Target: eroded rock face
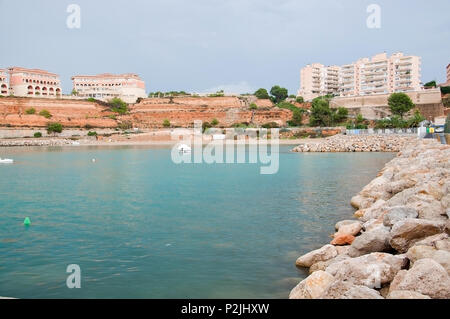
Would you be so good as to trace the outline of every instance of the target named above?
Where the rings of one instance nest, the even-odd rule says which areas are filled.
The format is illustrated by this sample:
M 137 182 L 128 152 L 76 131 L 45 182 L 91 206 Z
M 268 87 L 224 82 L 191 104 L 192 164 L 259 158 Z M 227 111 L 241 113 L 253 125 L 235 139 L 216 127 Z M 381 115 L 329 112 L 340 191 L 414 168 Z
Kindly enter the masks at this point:
M 339 262 L 333 263 L 326 268 L 326 272 L 330 273 L 338 280 L 344 280 L 356 285 L 363 285 L 372 288 L 381 288 L 382 284 L 388 283 L 393 280 L 398 271 L 405 267 L 406 263 L 406 258 L 403 256 L 396 256 L 385 253 L 372 253 L 361 257 L 347 259 Z
M 388 251 L 390 248 L 389 242 L 390 234 L 389 228 L 381 226 L 365 232 L 361 235 L 355 238 L 349 250 L 348 254 L 352 257 L 356 257 L 373 252 L 381 252 Z
M 448 273 L 440 264 L 433 260 L 428 258 L 417 260 L 409 271 L 403 271 L 398 274 L 391 285 L 391 292 L 398 290 L 405 291 L 413 291 L 431 297 L 431 298 L 446 299 L 450 298 L 450 279 Z
M 298 258 L 296 262 L 296 265 L 300 267 L 309 267 L 315 263 L 328 260 L 337 256 L 337 252 L 336 248 L 332 245 L 325 245 L 319 249 L 315 250 L 304 255 Z
M 288 299 L 314 299 L 319 298 L 328 287 L 334 280 L 334 277 L 328 273 L 320 270 L 315 272 L 299 283 L 291 292 Z
M 423 238 L 443 232 L 445 227 L 445 222 L 427 220 L 419 219 L 409 218 L 398 222 L 392 227 L 391 234 L 391 238 L 389 242 L 391 247 L 402 253 L 406 252 L 412 245 Z

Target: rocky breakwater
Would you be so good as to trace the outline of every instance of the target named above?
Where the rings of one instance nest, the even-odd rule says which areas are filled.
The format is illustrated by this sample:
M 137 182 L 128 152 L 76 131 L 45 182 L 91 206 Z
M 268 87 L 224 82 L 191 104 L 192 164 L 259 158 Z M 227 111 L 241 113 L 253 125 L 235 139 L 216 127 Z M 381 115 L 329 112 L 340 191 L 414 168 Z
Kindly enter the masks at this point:
M 5 147 L 28 146 L 58 146 L 71 145 L 75 142 L 69 139 L 52 138 L 48 139 L 28 138 L 26 139 L 0 139 L 0 147 Z
M 303 143 L 294 148 L 292 151 L 297 152 L 397 152 L 405 147 L 409 143 L 415 139 L 415 137 L 398 135 L 377 135 L 353 136 L 338 134 L 319 141 L 311 141 Z
M 349 298 L 392 299 L 446 299 L 450 297 L 450 146 L 440 144 L 433 140 L 416 140 L 407 146 L 381 170 L 377 177 L 358 194 L 352 198 L 351 203 L 356 209 L 355 220 L 344 220 L 335 225 L 336 232 L 333 236 L 331 243 L 298 258 L 295 264 L 299 267 L 308 267 L 310 275 L 296 286 L 290 293 L 290 299 L 345 299 Z

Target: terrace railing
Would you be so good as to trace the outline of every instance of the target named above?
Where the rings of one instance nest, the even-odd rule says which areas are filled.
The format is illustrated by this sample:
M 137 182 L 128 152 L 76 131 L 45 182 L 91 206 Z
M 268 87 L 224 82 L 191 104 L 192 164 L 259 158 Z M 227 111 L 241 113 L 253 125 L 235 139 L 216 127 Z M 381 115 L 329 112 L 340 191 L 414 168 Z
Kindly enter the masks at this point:
M 394 135 L 392 134 L 401 135 L 417 135 L 418 133 L 419 128 L 393 128 L 389 129 L 385 128 L 387 129 L 347 129 L 346 131 L 346 135 Z

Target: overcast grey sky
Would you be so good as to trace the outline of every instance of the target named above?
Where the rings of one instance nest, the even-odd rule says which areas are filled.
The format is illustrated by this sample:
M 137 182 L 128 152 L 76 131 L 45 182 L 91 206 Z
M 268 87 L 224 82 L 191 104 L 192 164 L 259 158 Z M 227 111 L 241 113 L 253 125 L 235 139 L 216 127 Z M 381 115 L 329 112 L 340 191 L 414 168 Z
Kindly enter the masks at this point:
M 296 93 L 299 86 L 299 69 L 308 63 L 320 62 L 328 65 L 350 63 L 362 57 L 385 51 L 389 54 L 397 51 L 422 56 L 422 81 L 434 80 L 445 82 L 445 67 L 450 61 L 450 0 L 324 0 L 320 1 L 286 0 L 150 0 L 0 0 L 0 27 L 1 33 L 0 68 L 19 66 L 44 69 L 60 74 L 64 92 L 68 93 L 71 89 L 70 77 L 75 74 L 120 73 L 131 72 L 138 73 L 146 82 L 147 91 L 163 90 L 212 91 L 221 88 L 234 92 L 246 92 L 278 84 L 288 88 L 290 93 Z M 366 27 L 367 6 L 372 3 L 381 5 L 381 29 L 370 29 Z M 81 29 L 69 29 L 66 25 L 68 4 L 78 4 L 81 8 Z

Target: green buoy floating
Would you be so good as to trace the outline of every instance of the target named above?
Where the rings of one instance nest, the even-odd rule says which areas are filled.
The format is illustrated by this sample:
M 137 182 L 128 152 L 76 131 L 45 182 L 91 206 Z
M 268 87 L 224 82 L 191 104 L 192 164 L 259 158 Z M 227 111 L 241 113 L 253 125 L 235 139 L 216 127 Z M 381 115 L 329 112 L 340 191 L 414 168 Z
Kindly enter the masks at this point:
M 25 226 L 30 226 L 31 225 L 31 221 L 29 217 L 27 217 L 23 220 L 25 221 L 23 222 Z

